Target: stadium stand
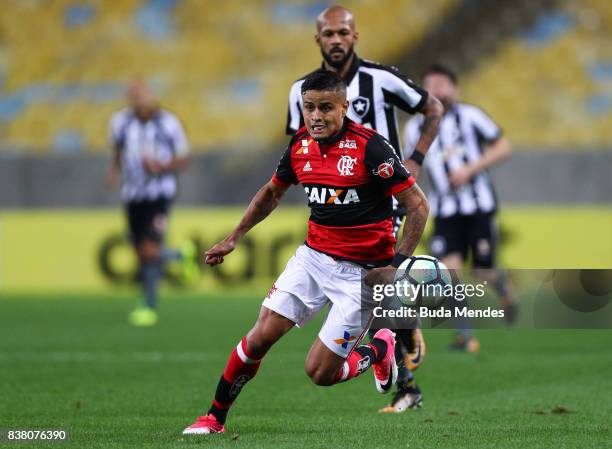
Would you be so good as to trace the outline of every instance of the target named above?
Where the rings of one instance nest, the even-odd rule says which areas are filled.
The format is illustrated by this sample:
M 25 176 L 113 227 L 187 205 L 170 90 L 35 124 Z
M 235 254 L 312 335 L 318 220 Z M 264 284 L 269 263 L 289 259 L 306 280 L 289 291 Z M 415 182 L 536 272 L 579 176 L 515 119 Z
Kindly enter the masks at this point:
M 612 141 L 612 49 L 612 3 L 607 0 L 569 0 L 559 3 L 559 7 L 540 15 L 534 25 L 505 41 L 491 57 L 481 60 L 475 70 L 469 73 L 462 83 L 463 97 L 469 101 L 482 106 L 504 126 L 505 130 L 517 147 L 565 149 L 590 148 L 609 148 Z
M 328 3 L 324 1 L 238 1 L 214 2 L 210 0 L 79 0 L 15 0 L 4 2 L 0 22 L 0 148 L 23 151 L 72 153 L 82 151 L 104 151 L 106 147 L 106 125 L 109 115 L 123 104 L 123 84 L 137 74 L 150 79 L 165 106 L 177 112 L 184 120 L 195 149 L 202 150 L 227 146 L 261 148 L 277 140 L 284 128 L 287 90 L 293 80 L 309 71 L 319 63 L 320 57 L 312 41 L 314 18 Z M 359 51 L 364 57 L 391 62 L 420 38 L 430 25 L 441 18 L 458 0 L 407 1 L 387 0 L 364 2 L 355 0 L 344 3 L 355 12 L 362 40 Z M 379 36 L 395 36 L 389 40 Z

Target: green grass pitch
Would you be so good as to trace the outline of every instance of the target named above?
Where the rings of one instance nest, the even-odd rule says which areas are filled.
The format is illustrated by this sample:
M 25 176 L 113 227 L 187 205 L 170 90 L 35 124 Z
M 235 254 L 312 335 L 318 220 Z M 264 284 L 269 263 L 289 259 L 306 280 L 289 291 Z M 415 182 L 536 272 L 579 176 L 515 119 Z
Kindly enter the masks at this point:
M 371 372 L 349 383 L 325 388 L 312 385 L 304 372 L 303 361 L 320 325 L 320 320 L 293 331 L 272 350 L 263 363 L 257 378 L 247 385 L 230 414 L 225 435 L 183 437 L 180 432 L 208 407 L 228 354 L 255 319 L 262 295 L 228 294 L 219 295 L 166 294 L 162 299 L 160 324 L 155 328 L 134 329 L 125 322 L 133 301 L 117 295 L 0 296 L 0 429 L 61 428 L 70 431 L 70 443 L 24 444 L 7 447 L 53 447 L 108 448 L 139 447 L 180 448 L 190 447 L 235 448 L 593 448 L 612 447 L 612 349 L 612 331 L 479 331 L 482 347 L 479 355 L 450 353 L 446 348 L 451 335 L 448 331 L 426 331 L 428 355 L 416 378 L 424 391 L 424 409 L 397 415 L 381 415 L 376 412 L 389 398 L 376 393 Z

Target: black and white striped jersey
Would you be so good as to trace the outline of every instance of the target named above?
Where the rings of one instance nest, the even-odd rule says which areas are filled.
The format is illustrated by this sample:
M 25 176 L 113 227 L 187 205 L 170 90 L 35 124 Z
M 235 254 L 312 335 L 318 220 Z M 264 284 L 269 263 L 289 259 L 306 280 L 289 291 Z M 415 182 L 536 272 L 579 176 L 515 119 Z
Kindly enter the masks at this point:
M 173 157 L 187 154 L 189 150 L 189 145 L 181 123 L 175 115 L 165 110 L 161 109 L 150 119 L 144 122 L 140 121 L 132 110 L 126 108 L 114 114 L 110 121 L 110 139 L 112 147 L 119 151 L 122 180 L 121 196 L 124 202 L 148 200 L 155 200 L 161 197 L 171 199 L 177 194 L 177 182 L 175 174 L 171 173 L 152 175 L 146 171 L 143 162 L 145 157 L 164 163 L 170 161 Z
M 501 129 L 487 114 L 475 106 L 463 103 L 457 103 L 445 113 L 441 121 L 438 135 L 432 144 L 425 158 L 424 166 L 430 177 L 433 190 L 429 196 L 431 212 L 436 216 L 447 217 L 458 214 L 463 215 L 494 212 L 497 207 L 496 196 L 489 173 L 485 171 L 478 173 L 465 185 L 455 189 L 450 185 L 449 173 L 463 166 L 478 161 L 482 156 L 486 146 L 501 137 Z M 406 124 L 404 136 L 406 157 L 410 156 L 419 138 L 423 117 L 415 117 Z
M 374 129 L 380 134 L 387 138 L 401 157 L 396 110 L 398 108 L 409 113 L 415 113 L 420 111 L 424 108 L 427 98 L 427 92 L 414 84 L 403 76 L 396 68 L 366 60 L 360 59 L 355 55 L 353 63 L 345 78 L 347 86 L 347 98 L 349 102 L 348 118 L 364 126 Z M 295 81 L 290 90 L 286 132 L 291 135 L 303 126 L 301 86 L 305 77 Z

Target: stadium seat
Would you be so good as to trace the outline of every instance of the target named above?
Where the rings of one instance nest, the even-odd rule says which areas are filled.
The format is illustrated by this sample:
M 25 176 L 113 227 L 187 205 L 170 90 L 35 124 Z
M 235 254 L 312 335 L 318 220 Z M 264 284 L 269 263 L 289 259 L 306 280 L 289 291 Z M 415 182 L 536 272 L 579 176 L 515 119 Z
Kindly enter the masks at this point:
M 277 141 L 283 134 L 288 89 L 293 80 L 319 65 L 320 56 L 313 42 L 315 16 L 328 3 L 299 1 L 245 2 L 238 1 L 214 2 L 207 0 L 129 0 L 101 1 L 58 0 L 51 2 L 25 2 L 14 0 L 4 3 L 0 23 L 2 42 L 8 56 L 0 59 L 0 125 L 4 131 L 0 147 L 18 147 L 26 151 L 60 151 L 63 143 L 73 146 L 80 142 L 84 151 L 106 151 L 106 126 L 110 113 L 123 105 L 122 88 L 131 77 L 141 75 L 150 79 L 165 106 L 179 113 L 189 131 L 194 149 L 204 151 L 225 146 L 250 146 L 257 149 Z M 418 1 L 384 0 L 375 3 L 355 1 L 345 3 L 356 14 L 361 40 L 359 54 L 375 60 L 391 61 L 416 42 L 422 34 L 459 0 Z M 378 38 L 393 33 L 394 39 Z
M 561 3 L 560 8 L 540 17 L 532 28 L 505 41 L 495 55 L 485 61 L 462 81 L 463 97 L 469 102 L 481 105 L 505 128 L 507 134 L 518 148 L 549 149 L 609 148 L 612 141 L 610 130 L 612 123 L 612 53 L 610 45 L 612 22 L 612 3 L 605 0 L 569 0 Z

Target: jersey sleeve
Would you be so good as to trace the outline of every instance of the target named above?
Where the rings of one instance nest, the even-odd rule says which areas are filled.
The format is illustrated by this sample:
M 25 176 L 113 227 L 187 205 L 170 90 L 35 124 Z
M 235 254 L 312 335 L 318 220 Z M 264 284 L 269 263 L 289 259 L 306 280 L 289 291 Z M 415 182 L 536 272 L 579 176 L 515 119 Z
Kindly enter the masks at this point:
M 415 179 L 405 167 L 397 155 L 392 146 L 383 136 L 376 134 L 371 137 L 366 146 L 365 155 L 365 165 L 373 179 L 382 186 L 387 195 L 392 195 L 408 188 L 415 184 Z
M 399 72 L 397 69 L 388 72 L 388 81 L 383 88 L 384 92 L 385 101 L 401 109 L 406 112 L 413 114 L 420 111 L 424 108 L 427 101 L 428 95 L 427 91 L 418 86 Z
M 282 186 L 287 186 L 298 183 L 298 179 L 295 173 L 291 164 L 291 145 L 294 140 L 292 139 L 291 143 L 287 147 L 277 166 L 276 170 L 271 179 L 275 184 Z
M 497 123 L 492 120 L 484 111 L 474 106 L 470 106 L 469 111 L 470 121 L 480 139 L 487 143 L 491 143 L 502 137 L 502 130 Z
M 301 83 L 296 81 L 292 86 L 289 93 L 289 98 L 287 118 L 286 133 L 287 135 L 291 135 L 298 131 L 304 125 L 301 109 L 301 93 L 300 91 Z

